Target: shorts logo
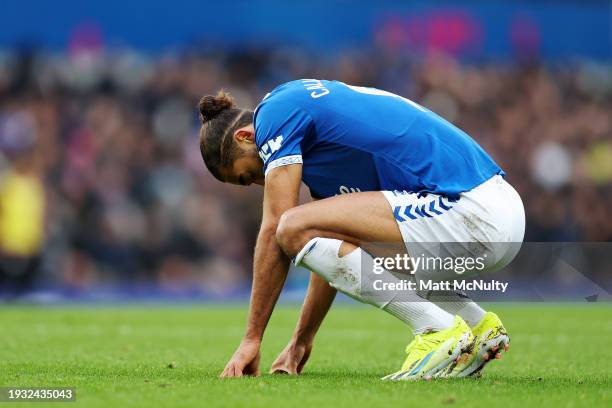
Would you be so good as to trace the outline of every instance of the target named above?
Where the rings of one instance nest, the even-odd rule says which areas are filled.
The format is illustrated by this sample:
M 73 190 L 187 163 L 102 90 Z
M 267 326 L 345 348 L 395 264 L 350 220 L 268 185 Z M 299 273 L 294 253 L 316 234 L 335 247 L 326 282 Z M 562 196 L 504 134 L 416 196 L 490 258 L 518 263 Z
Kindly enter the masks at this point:
M 412 204 L 407 206 L 397 206 L 393 207 L 393 215 L 397 221 L 402 222 L 427 217 L 431 218 L 437 215 L 441 215 L 453 207 L 450 203 L 458 201 L 458 199 L 451 199 L 447 198 L 448 203 L 444 202 L 441 196 L 423 205 Z

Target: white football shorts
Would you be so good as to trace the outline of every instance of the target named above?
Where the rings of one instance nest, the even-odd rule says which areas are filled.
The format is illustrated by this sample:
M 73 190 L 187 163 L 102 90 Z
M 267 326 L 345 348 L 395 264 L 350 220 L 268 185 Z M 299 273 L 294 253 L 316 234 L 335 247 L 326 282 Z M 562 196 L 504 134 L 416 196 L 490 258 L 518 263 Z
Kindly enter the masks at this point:
M 518 252 L 524 237 L 525 223 L 525 215 L 522 200 L 513 187 L 501 175 L 496 175 L 471 190 L 461 193 L 458 199 L 454 200 L 435 194 L 412 193 L 404 191 L 383 191 L 399 227 L 408 255 L 413 258 L 423 256 L 479 257 L 485 260 L 485 267 L 479 272 L 486 272 L 498 270 L 509 264 Z M 435 278 L 445 278 L 443 275 Z

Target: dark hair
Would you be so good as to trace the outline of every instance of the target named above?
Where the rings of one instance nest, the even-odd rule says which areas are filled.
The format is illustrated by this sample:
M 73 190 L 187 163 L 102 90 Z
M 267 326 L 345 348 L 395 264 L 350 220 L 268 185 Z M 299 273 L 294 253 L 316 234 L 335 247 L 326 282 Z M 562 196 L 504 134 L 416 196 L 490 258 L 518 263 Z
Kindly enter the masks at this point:
M 253 119 L 253 111 L 237 108 L 232 97 L 221 89 L 216 96 L 210 95 L 204 96 L 200 99 L 199 106 L 200 117 L 202 124 L 200 132 L 200 150 L 206 166 L 216 179 L 223 181 L 219 170 L 231 164 L 236 157 L 237 149 L 233 140 L 233 134 L 236 129 L 252 123 Z

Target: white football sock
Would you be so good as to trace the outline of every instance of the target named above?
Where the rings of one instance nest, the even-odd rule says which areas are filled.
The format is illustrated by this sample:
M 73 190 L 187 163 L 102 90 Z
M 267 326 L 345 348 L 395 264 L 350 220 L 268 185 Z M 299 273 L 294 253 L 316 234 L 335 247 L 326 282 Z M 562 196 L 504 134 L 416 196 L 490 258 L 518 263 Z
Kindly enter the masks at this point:
M 343 257 L 339 257 L 339 251 L 342 241 L 336 239 L 320 238 L 314 238 L 305 245 L 295 258 L 294 262 L 309 269 L 327 281 L 334 288 L 361 302 L 371 304 L 386 311 L 410 326 L 416 334 L 442 330 L 451 327 L 455 321 L 453 316 L 434 304 L 419 296 L 414 291 L 405 291 L 402 295 L 402 301 L 395 301 L 391 293 L 389 299 L 377 300 L 361 297 L 361 269 L 363 260 L 368 273 L 372 272 L 373 259 L 369 254 L 358 248 Z M 396 283 L 400 280 L 388 271 L 378 275 L 385 282 Z
M 423 297 L 431 301 L 447 312 L 454 315 L 460 315 L 470 327 L 475 327 L 484 317 L 487 312 L 466 295 L 460 292 L 454 291 L 430 291 L 426 293 L 418 293 Z

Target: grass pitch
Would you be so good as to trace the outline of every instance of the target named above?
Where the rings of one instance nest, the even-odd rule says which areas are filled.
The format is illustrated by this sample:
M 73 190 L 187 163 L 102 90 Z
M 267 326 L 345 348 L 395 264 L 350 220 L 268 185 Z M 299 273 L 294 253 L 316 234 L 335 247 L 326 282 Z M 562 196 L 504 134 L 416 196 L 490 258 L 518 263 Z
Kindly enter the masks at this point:
M 612 406 L 612 305 L 531 305 L 492 305 L 491 309 L 499 313 L 511 335 L 511 350 L 503 359 L 488 366 L 481 379 L 441 380 L 413 383 L 386 383 L 378 378 L 397 369 L 403 361 L 403 349 L 410 339 L 409 331 L 396 320 L 373 308 L 341 306 L 333 308 L 317 338 L 310 361 L 301 377 L 263 375 L 259 378 L 219 380 L 218 375 L 238 344 L 244 329 L 246 306 L 134 307 L 0 307 L 0 386 L 68 386 L 77 388 L 77 403 L 54 403 L 50 406 L 124 407 L 131 406 L 156 407 L 259 407 L 292 406 L 374 407 L 497 406 L 543 407 Z M 264 340 L 261 371 L 266 370 L 288 340 L 298 315 L 298 307 L 281 307 L 274 315 Z M 35 403 L 30 406 L 40 407 L 47 404 Z M 29 404 L 20 403 L 13 406 L 23 407 Z

